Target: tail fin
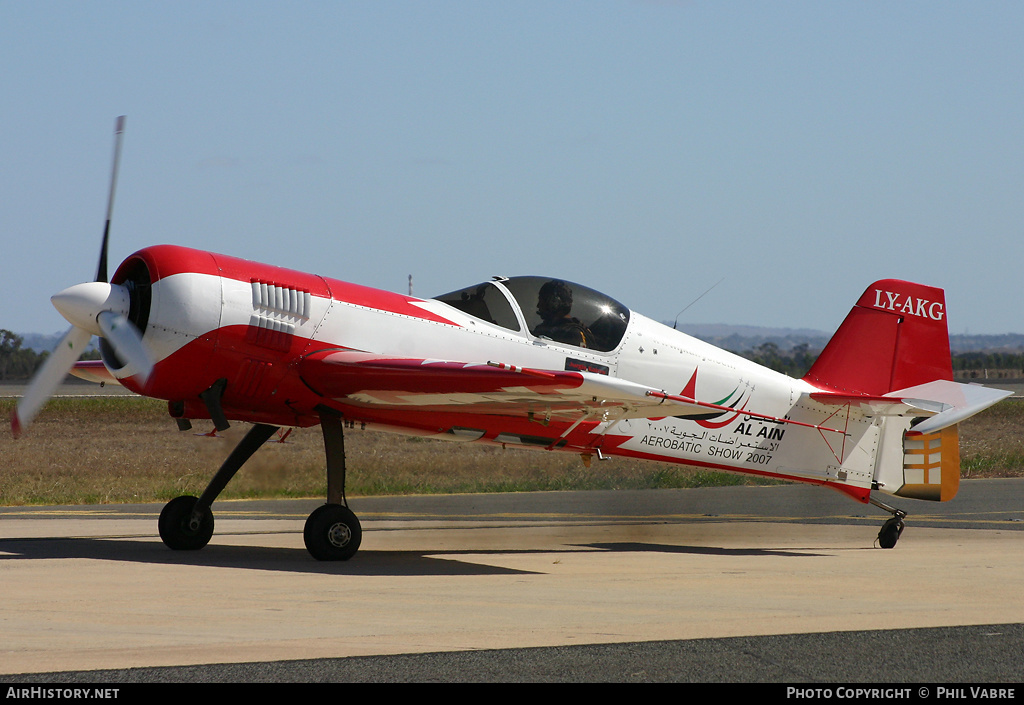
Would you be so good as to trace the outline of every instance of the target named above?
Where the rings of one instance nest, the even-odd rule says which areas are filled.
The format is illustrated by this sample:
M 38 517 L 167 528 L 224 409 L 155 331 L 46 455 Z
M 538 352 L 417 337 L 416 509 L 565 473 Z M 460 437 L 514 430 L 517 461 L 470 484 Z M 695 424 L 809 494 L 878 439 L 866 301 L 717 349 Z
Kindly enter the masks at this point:
M 916 386 L 937 380 L 953 380 L 943 289 L 892 279 L 875 282 L 864 292 L 804 378 L 808 382 L 820 388 L 841 393 L 879 395 Z
M 872 479 L 873 489 L 905 497 L 941 501 L 951 500 L 958 490 L 960 467 L 957 424 L 1011 394 L 1007 391 L 953 382 L 944 294 L 941 289 L 895 280 L 882 280 L 868 287 L 803 379 L 821 390 L 808 396 L 825 405 L 856 405 L 868 416 L 876 417 L 881 439 Z

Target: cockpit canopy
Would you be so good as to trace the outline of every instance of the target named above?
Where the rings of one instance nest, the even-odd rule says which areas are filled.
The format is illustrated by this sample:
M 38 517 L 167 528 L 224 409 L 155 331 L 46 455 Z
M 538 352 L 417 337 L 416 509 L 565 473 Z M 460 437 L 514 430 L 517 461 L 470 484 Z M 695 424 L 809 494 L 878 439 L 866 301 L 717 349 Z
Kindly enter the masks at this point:
M 522 332 L 524 324 L 531 335 L 563 344 L 605 352 L 615 349 L 622 340 L 629 318 L 629 310 L 619 302 L 599 292 L 578 284 L 548 277 L 523 276 L 510 278 L 499 278 L 434 298 L 477 318 L 513 331 Z

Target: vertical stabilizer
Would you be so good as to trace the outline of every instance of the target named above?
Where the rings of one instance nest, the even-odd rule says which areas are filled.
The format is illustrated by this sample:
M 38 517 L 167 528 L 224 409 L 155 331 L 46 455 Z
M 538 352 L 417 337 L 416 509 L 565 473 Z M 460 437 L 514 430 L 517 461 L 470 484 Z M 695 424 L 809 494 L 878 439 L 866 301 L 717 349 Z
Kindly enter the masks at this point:
M 943 289 L 891 279 L 874 282 L 862 295 L 803 380 L 820 388 L 844 393 L 880 395 L 937 380 L 952 380 L 952 370 Z

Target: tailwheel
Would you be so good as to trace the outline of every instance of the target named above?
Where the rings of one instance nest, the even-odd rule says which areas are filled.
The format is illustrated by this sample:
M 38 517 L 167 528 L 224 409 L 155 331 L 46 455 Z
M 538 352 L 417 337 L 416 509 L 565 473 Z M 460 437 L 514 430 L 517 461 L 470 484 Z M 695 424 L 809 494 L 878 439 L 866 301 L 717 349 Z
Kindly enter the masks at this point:
M 876 498 L 872 496 L 868 501 L 872 504 L 894 515 L 884 522 L 876 539 L 880 547 L 886 549 L 893 548 L 896 544 L 905 526 L 903 520 L 907 515 L 905 511 L 895 508 L 880 501 Z
M 196 516 L 194 510 L 199 498 L 191 496 L 180 496 L 167 503 L 161 512 L 158 524 L 160 537 L 167 546 L 174 550 L 199 550 L 208 544 L 214 532 L 214 520 L 212 512 L 207 508 Z
M 358 550 L 361 540 L 361 526 L 353 512 L 343 505 L 337 504 L 325 504 L 311 513 L 306 522 L 304 530 L 304 539 L 307 550 L 315 559 L 323 561 L 342 561 L 350 559 Z
M 878 534 L 876 540 L 881 548 L 889 549 L 895 546 L 905 526 L 903 519 L 907 516 L 906 512 L 886 504 L 871 496 L 868 501 L 872 504 L 888 512 L 894 516 L 884 522 Z
M 896 515 L 886 521 L 881 528 L 877 537 L 877 540 L 881 548 L 893 548 L 896 544 L 905 526 L 901 515 Z

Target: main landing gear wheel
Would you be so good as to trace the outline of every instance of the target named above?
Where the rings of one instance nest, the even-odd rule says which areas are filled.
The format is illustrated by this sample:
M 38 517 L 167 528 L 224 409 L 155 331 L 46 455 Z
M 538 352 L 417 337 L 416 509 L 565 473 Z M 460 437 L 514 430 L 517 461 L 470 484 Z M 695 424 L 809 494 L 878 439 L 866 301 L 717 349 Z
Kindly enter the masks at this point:
M 307 519 L 304 530 L 304 539 L 307 550 L 315 559 L 323 561 L 344 561 L 350 559 L 358 550 L 361 540 L 361 525 L 352 511 L 342 504 L 325 504 L 314 511 Z
M 165 545 L 174 550 L 199 550 L 208 544 L 214 532 L 214 520 L 212 512 L 208 508 L 196 522 L 193 517 L 193 510 L 199 498 L 191 496 L 180 496 L 170 501 L 162 510 L 158 522 L 159 534 Z

